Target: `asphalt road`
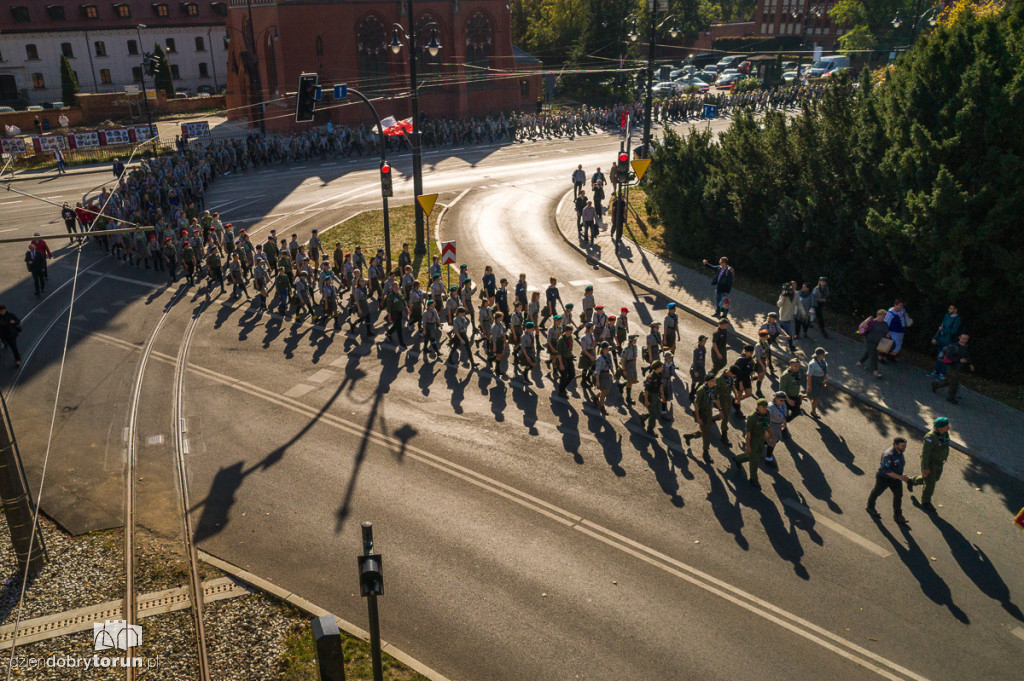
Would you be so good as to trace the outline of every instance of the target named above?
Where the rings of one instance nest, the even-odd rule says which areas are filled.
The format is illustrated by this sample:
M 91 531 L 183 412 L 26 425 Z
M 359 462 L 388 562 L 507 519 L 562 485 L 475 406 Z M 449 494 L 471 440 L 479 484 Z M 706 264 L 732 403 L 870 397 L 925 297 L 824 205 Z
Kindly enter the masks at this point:
M 172 359 L 188 317 L 203 312 L 190 357 L 185 400 L 194 519 L 199 547 L 259 574 L 357 623 L 365 623 L 354 571 L 361 520 L 373 520 L 386 574 L 381 623 L 385 639 L 453 679 L 720 679 L 909 679 L 1016 678 L 1024 658 L 1019 535 L 1008 519 L 1024 501 L 1024 486 L 994 471 L 966 476 L 965 458 L 954 452 L 939 488 L 940 519 L 905 504 L 912 527 L 900 532 L 881 499 L 884 521 L 877 525 L 862 511 L 879 455 L 896 433 L 917 438 L 883 416 L 837 395 L 820 423 L 798 418 L 777 474 L 764 476 L 765 495 L 754 493 L 719 450 L 706 460 L 679 443 L 692 422 L 680 402 L 654 442 L 638 431 L 636 417 L 616 403 L 607 422 L 579 400 L 552 400 L 549 378 L 534 393 L 462 367 L 455 371 L 337 334 L 257 315 L 246 305 L 192 294 L 172 309 L 157 350 Z M 578 300 L 589 281 L 605 306 L 631 305 L 639 322 L 662 317 L 664 304 L 589 266 L 559 238 L 552 215 L 576 163 L 608 169 L 618 145 L 614 137 L 594 137 L 428 155 L 424 186 L 450 205 L 440 237 L 458 241 L 459 259 L 478 275 L 486 263 L 513 282 L 521 271 L 538 288 L 557 275 L 565 300 Z M 76 307 L 51 479 L 84 460 L 103 460 L 105 466 L 62 476 L 95 479 L 53 497 L 68 513 L 101 507 L 118 488 L 120 437 L 140 348 L 171 294 L 152 273 L 121 266 L 81 297 Z M 379 202 L 373 161 L 314 163 L 218 181 L 207 202 L 263 239 L 268 229 L 302 236 Z M 60 323 L 45 339 L 14 390 L 12 409 L 34 485 L 38 480 L 63 336 Z M 156 471 L 169 451 L 169 360 L 156 357 L 141 438 L 158 443 L 139 450 Z M 22 336 L 28 346 L 69 299 L 67 289 L 44 303 Z M 16 203 L 17 219 L 0 212 L 0 229 L 24 229 L 47 212 Z M 707 325 L 682 316 L 680 348 L 689 348 Z M 25 282 L 7 277 L 3 299 L 24 300 Z M 396 183 L 396 203 L 411 200 L 410 179 Z M 52 289 L 69 268 L 66 257 L 54 269 Z M 71 194 L 89 182 L 62 178 Z M 407 174 L 409 158 L 398 158 L 395 169 Z

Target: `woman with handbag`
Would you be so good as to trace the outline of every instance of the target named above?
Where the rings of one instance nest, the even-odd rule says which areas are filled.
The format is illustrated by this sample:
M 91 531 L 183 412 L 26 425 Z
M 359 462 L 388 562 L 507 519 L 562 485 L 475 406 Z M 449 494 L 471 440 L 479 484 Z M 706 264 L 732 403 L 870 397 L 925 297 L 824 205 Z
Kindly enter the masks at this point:
M 881 352 L 887 352 L 893 341 L 889 340 L 890 331 L 885 319 L 887 312 L 883 309 L 878 309 L 874 318 L 868 318 L 863 321 L 856 332 L 864 338 L 865 351 L 856 365 L 863 366 L 867 361 L 867 368 L 874 373 L 875 377 L 881 379 L 882 375 L 878 369 L 878 357 Z M 881 341 L 889 339 L 888 344 L 883 345 Z
M 911 326 L 913 322 L 906 310 L 902 300 L 896 299 L 893 305 L 887 312 L 885 316 L 885 321 L 888 326 L 890 335 L 893 342 L 893 347 L 889 350 L 888 358 L 895 361 L 901 350 L 906 330 Z

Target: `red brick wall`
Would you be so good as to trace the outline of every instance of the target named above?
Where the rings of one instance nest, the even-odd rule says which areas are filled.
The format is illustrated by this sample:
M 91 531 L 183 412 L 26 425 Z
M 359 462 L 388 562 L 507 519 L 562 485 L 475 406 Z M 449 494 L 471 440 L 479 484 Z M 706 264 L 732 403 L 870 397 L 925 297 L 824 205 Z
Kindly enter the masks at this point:
M 129 109 L 129 97 L 123 93 L 105 93 L 103 94 L 78 94 L 76 105 L 58 110 L 30 111 L 21 111 L 9 113 L 0 113 L 0 133 L 4 130 L 4 125 L 15 125 L 21 129 L 23 133 L 34 133 L 34 118 L 39 115 L 40 120 L 48 120 L 52 131 L 59 129 L 58 119 L 60 115 L 68 116 L 70 128 L 94 126 L 106 120 L 128 123 Z M 192 98 L 167 100 L 163 93 L 159 93 L 156 102 L 150 100 L 151 112 L 154 116 L 162 114 L 181 113 L 210 109 L 221 109 L 225 106 L 223 94 L 207 98 Z M 141 102 L 141 96 L 133 96 L 137 116 L 137 104 Z

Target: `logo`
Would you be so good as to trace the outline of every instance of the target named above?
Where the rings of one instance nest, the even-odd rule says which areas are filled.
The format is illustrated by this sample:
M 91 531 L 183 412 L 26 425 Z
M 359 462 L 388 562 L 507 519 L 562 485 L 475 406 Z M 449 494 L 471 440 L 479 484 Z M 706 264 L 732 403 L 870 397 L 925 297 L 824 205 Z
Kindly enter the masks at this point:
M 94 622 L 94 649 L 98 651 L 112 649 L 119 649 L 124 650 L 141 645 L 142 639 L 142 629 L 140 625 L 130 625 L 124 620 L 107 620 L 102 624 Z

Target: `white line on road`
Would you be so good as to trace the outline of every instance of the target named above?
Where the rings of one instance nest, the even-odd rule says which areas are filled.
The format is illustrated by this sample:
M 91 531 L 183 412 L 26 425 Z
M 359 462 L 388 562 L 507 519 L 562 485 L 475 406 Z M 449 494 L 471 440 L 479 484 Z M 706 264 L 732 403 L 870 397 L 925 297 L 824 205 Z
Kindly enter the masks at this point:
M 593 284 L 588 280 L 576 280 L 572 281 L 568 281 L 569 285 L 576 287 L 583 287 L 588 286 Z
M 149 282 L 120 276 L 119 275 L 107 274 L 106 278 L 156 289 L 164 288 L 163 286 Z M 103 276 L 100 272 L 90 272 L 86 272 L 93 276 Z
M 1016 627 L 1016 628 L 1012 630 L 1012 633 L 1019 638 L 1023 640 L 1024 640 L 1024 628 L 1018 627 Z
M 14 231 L 16 231 L 21 228 L 10 228 L 8 229 L 0 230 L 0 233 L 4 233 Z
M 410 444 L 319 409 L 240 380 L 190 363 L 189 370 L 223 385 L 309 417 L 318 417 L 320 423 L 359 437 L 367 437 L 376 444 L 385 448 L 400 447 L 408 457 L 535 512 L 649 564 L 789 631 L 890 681 L 928 681 L 928 679 L 878 654 L 714 576 L 521 490 Z M 97 332 L 94 336 L 134 350 L 139 348 L 123 340 Z M 154 350 L 153 357 L 169 364 L 176 359 Z M 553 424 L 537 420 L 536 426 L 557 430 Z
M 299 398 L 316 389 L 314 388 L 316 387 L 303 384 L 298 384 L 283 394 L 285 397 L 294 398 Z
M 788 498 L 781 500 L 784 505 L 810 518 L 873 553 L 883 558 L 892 555 L 890 551 L 852 531 L 822 514 L 816 515 L 806 506 L 794 499 Z

